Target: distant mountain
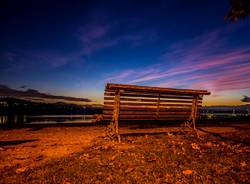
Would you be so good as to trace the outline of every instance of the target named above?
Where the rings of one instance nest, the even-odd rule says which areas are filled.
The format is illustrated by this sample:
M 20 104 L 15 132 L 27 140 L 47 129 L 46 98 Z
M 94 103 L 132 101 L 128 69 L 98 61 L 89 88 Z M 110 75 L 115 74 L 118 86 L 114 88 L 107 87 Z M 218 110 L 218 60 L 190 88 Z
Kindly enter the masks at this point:
M 243 99 L 240 100 L 243 102 L 250 102 L 250 97 L 246 96 L 245 95 Z
M 7 87 L 9 86 L 1 85 L 0 83 L 0 97 L 6 97 L 23 98 L 28 98 L 33 99 L 37 98 L 42 99 L 46 99 L 63 100 L 69 101 L 82 102 L 92 102 L 92 100 L 85 98 L 70 97 L 66 96 L 62 96 L 52 95 L 44 93 L 42 93 L 36 90 L 32 89 L 28 89 L 25 91 L 18 90 Z
M 1 97 L 0 100 L 0 116 L 1 114 L 8 115 L 23 115 L 21 114 L 28 115 L 54 115 L 81 114 L 101 114 L 102 112 L 102 107 L 100 107 L 89 105 L 83 105 L 71 103 L 59 102 L 54 103 L 38 102 L 23 99 L 10 97 Z

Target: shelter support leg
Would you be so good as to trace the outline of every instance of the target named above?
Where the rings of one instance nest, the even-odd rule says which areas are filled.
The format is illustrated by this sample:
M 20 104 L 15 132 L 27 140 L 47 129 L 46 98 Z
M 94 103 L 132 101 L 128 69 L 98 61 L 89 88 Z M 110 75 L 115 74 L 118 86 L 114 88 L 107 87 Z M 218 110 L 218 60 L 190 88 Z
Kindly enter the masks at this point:
M 109 137 L 114 138 L 114 137 L 117 138 L 118 142 L 120 142 L 119 125 L 119 121 L 120 105 L 120 92 L 118 89 L 115 94 L 114 101 L 114 105 L 113 116 L 109 126 L 109 130 L 108 135 Z
M 196 123 L 198 108 L 198 102 L 199 96 L 197 95 L 195 96 L 194 96 L 192 104 L 191 119 L 192 124 L 194 129 L 196 129 Z

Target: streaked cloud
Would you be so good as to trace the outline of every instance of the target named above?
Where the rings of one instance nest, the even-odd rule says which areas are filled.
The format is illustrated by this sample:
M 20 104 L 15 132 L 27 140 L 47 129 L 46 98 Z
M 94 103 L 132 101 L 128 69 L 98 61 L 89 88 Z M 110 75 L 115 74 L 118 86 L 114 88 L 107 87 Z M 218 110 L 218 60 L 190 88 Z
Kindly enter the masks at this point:
M 89 23 L 82 26 L 79 30 L 77 39 L 79 39 L 74 42 L 80 41 L 81 45 L 77 49 L 73 51 L 47 50 L 37 49 L 13 49 L 9 51 L 1 51 L 0 55 L 0 59 L 2 63 L 0 65 L 0 70 L 20 71 L 24 71 L 28 69 L 34 69 L 34 70 L 43 68 L 46 69 L 54 69 L 62 67 L 69 64 L 80 63 L 84 63 L 89 55 L 95 54 L 99 51 L 117 46 L 121 44 L 127 43 L 132 46 L 139 46 L 144 43 L 153 41 L 157 39 L 157 33 L 151 29 L 144 28 L 131 32 L 121 33 L 117 33 L 117 29 L 119 29 L 119 24 L 112 24 L 108 25 L 105 21 L 97 21 L 93 19 L 90 19 Z
M 28 70 L 35 70 L 33 71 L 44 69 L 49 70 L 57 68 L 70 64 L 82 61 L 83 63 L 84 59 L 79 52 L 69 53 L 64 53 L 56 51 L 40 50 L 32 49 L 30 50 L 16 49 L 12 51 L 10 57 L 5 57 L 7 56 L 3 54 L 1 55 L 0 53 L 0 58 L 2 62 L 0 66 L 2 70 L 12 71 L 17 72 L 24 72 Z
M 250 45 L 242 45 L 240 46 L 228 44 L 230 40 L 228 38 L 235 36 L 235 30 L 227 29 L 220 29 L 198 36 L 193 39 L 175 43 L 167 47 L 166 52 L 161 55 L 158 63 L 144 67 L 131 70 L 126 70 L 118 72 L 106 78 L 106 81 L 133 84 L 155 85 L 159 86 L 202 89 L 206 89 L 215 93 L 231 90 L 235 90 L 250 89 Z M 132 75 L 123 75 L 129 73 Z
M 83 27 L 82 27 L 80 31 L 81 35 L 80 36 L 80 40 L 84 43 L 90 43 L 101 38 L 107 34 L 109 30 L 109 27 L 106 25 L 99 23 L 98 23 L 94 21 L 89 23 Z
M 157 35 L 155 31 L 151 29 L 146 28 L 142 28 L 132 32 L 128 31 L 129 32 L 119 32 L 119 34 L 117 34 L 117 30 L 121 29 L 120 28 L 120 24 L 116 23 L 112 23 L 106 24 L 105 21 L 98 21 L 94 19 L 89 21 L 89 23 L 85 25 L 80 29 L 79 38 L 83 45 L 82 54 L 85 55 L 90 55 L 96 52 L 104 49 L 113 47 L 123 43 L 128 43 L 132 45 L 133 46 L 138 46 L 148 41 L 153 41 L 157 39 Z

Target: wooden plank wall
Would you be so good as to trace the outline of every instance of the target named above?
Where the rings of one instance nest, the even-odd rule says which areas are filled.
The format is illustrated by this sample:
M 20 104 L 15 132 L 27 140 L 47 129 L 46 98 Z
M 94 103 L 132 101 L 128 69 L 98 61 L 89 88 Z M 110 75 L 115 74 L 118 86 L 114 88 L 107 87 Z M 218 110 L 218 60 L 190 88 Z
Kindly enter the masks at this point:
M 192 110 L 193 100 L 195 96 L 190 94 L 174 94 L 143 92 L 122 91 L 120 94 L 120 107 L 119 120 L 172 120 L 189 120 L 192 115 Z M 106 89 L 104 96 L 104 110 L 103 112 L 104 120 L 111 120 L 113 115 L 115 91 Z M 198 110 L 201 106 L 202 100 L 202 94 L 198 96 Z

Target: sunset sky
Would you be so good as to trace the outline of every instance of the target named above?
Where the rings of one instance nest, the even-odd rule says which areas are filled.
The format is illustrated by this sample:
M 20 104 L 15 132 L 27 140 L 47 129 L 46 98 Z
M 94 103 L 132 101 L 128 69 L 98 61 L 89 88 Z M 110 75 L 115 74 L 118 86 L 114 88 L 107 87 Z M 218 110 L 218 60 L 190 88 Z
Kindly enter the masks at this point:
M 229 0 L 186 1 L 182 0 L 167 0 L 137 1 L 119 0 L 61 1 L 26 1 L 2 0 L 0 4 L 0 83 L 16 89 L 26 89 L 31 88 L 47 93 L 58 95 L 88 98 L 102 103 L 104 87 L 107 82 L 179 88 L 205 89 L 213 93 L 203 101 L 205 105 L 233 105 L 240 104 L 240 99 L 245 95 L 250 95 L 250 19 L 240 20 L 235 23 L 225 22 L 224 17 L 229 8 Z

